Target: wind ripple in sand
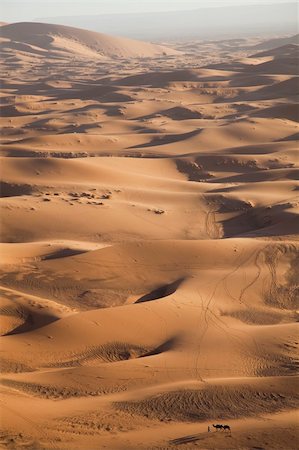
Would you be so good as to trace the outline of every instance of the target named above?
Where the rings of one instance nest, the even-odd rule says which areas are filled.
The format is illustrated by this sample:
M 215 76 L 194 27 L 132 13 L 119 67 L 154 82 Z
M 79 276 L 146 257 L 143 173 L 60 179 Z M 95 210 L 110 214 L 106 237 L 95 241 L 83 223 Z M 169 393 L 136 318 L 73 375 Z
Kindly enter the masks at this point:
M 197 422 L 201 420 L 225 420 L 241 417 L 249 417 L 264 413 L 274 413 L 285 409 L 298 408 L 299 402 L 299 398 L 283 391 L 273 392 L 267 389 L 256 390 L 249 386 L 239 388 L 233 385 L 228 387 L 220 386 L 209 386 L 205 389 L 199 390 L 186 390 L 167 393 L 138 402 L 125 402 L 115 403 L 115 408 L 125 411 L 145 416 L 153 419 L 157 418 L 164 421 L 174 420 L 177 421 Z

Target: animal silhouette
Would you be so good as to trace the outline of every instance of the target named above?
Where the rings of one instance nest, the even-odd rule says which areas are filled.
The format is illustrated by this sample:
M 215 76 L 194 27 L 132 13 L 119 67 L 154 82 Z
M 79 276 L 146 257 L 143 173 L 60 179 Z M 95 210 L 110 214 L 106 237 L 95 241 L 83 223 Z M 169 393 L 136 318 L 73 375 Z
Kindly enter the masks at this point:
M 216 428 L 216 431 L 223 429 L 223 425 L 219 424 L 214 425 L 213 423 L 213 427 Z
M 214 424 L 212 426 L 217 429 L 215 430 L 217 431 L 221 430 L 226 431 L 231 431 L 231 429 L 229 425 L 216 424 L 215 426 Z

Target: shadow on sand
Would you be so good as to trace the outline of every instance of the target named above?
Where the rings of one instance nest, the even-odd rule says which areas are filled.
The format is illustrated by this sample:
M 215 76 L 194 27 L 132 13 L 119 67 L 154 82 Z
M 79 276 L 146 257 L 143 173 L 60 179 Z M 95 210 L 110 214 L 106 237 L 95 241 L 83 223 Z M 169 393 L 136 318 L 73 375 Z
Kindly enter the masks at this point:
M 212 436 L 212 433 L 199 433 L 197 434 L 184 436 L 179 438 L 175 439 L 169 441 L 169 444 L 174 445 L 180 445 L 198 441 L 205 439 L 210 436 Z
M 212 432 L 204 432 L 206 433 L 201 433 L 190 435 L 183 436 L 179 438 L 168 441 L 170 445 L 181 445 L 199 441 L 214 437 L 219 435 L 224 436 L 226 437 L 224 438 L 231 438 L 232 436 L 231 434 Z

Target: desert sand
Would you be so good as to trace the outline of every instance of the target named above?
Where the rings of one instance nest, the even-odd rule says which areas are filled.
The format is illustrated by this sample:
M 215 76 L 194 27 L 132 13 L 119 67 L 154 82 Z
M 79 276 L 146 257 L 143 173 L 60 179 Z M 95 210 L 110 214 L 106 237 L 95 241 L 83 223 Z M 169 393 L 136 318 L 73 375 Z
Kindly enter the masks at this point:
M 193 41 L 150 44 L 57 25 L 21 23 L 1 26 L 2 89 L 1 98 L 1 281 L 1 367 L 3 373 L 1 391 L 1 448 L 56 449 L 254 449 L 289 450 L 298 448 L 298 250 L 298 116 L 297 37 L 266 40 L 260 38 L 220 41 Z M 211 424 L 229 424 L 231 431 L 216 431 Z

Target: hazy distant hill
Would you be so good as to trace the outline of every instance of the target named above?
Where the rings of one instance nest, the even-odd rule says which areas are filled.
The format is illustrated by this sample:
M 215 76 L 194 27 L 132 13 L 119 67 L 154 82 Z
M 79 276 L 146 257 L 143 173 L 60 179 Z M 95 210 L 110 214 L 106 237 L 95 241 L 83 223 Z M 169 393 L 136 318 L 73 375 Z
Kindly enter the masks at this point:
M 64 24 L 106 33 L 145 39 L 154 39 L 190 37 L 209 38 L 216 36 L 231 36 L 243 34 L 282 33 L 296 34 L 297 30 L 297 5 L 294 1 L 286 4 L 254 5 L 212 8 L 204 8 L 192 11 L 165 12 L 141 14 L 111 14 L 87 16 L 71 16 L 71 10 L 69 16 L 38 19 L 38 21 Z

